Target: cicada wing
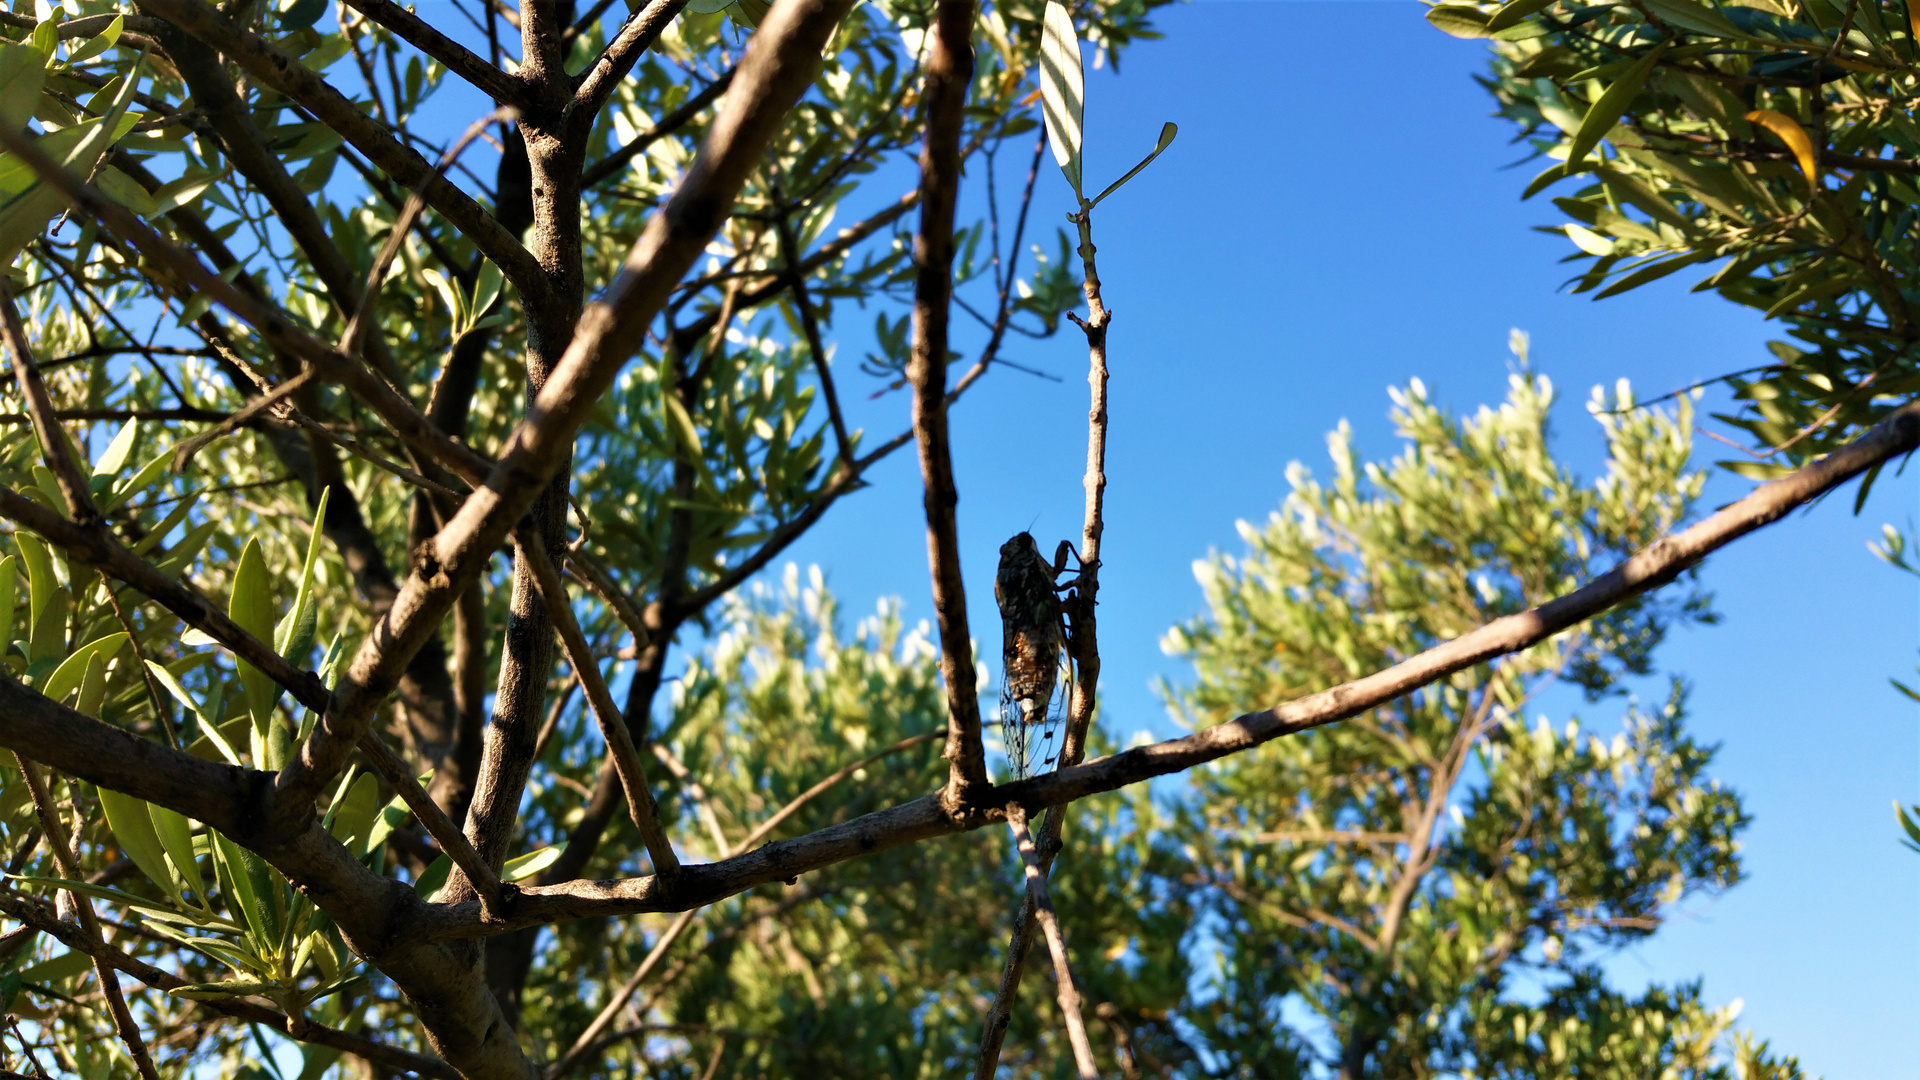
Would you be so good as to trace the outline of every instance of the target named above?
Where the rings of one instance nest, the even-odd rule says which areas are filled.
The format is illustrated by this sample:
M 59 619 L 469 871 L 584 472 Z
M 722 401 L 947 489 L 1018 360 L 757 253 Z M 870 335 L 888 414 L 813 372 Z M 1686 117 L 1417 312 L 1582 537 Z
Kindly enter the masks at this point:
M 1000 724 L 1005 751 L 1014 780 L 1025 779 L 1029 775 L 1028 736 L 1027 726 L 1023 723 L 1021 710 L 1010 683 L 1003 682 L 1000 698 Z

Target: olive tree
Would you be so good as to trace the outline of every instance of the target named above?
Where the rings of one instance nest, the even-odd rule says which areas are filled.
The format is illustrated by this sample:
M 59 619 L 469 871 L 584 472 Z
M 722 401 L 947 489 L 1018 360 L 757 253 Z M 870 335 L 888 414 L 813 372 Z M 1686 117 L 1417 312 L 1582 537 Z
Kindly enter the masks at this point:
M 157 1075 L 282 1032 L 316 1075 L 345 1053 L 375 1072 L 513 1079 L 597 1067 L 648 1039 L 647 981 L 688 925 L 782 958 L 812 997 L 794 926 L 761 919 L 827 874 L 856 896 L 875 856 L 965 861 L 963 834 L 1005 824 L 1015 835 L 1026 883 L 994 987 L 943 1023 L 980 1020 L 976 1074 L 998 1067 L 1030 944 L 1044 939 L 1072 1069 L 1096 1070 L 1065 927 L 1081 910 L 1048 876 L 1087 800 L 1347 718 L 1555 637 L 1666 582 L 1708 553 L 1920 443 L 1920 416 L 1900 410 L 1852 443 L 1554 598 L 1296 700 L 1247 700 L 1242 713 L 1183 738 L 1106 754 L 1094 721 L 1109 323 L 1095 264 L 1093 197 L 1082 187 L 1082 41 L 1112 57 L 1151 31 L 1145 0 L 1084 6 L 780 0 L 448 4 L 431 19 L 391 2 L 66 1 L 0 17 L 1 338 L 14 376 L 0 461 L 0 514 L 12 527 L 0 573 L 0 746 L 5 746 L 5 996 L 41 1012 L 60 1060 L 25 1067 Z M 1014 331 L 1046 335 L 1082 296 L 1091 393 L 1086 518 L 1059 611 L 1075 683 L 1055 770 L 998 784 L 990 773 L 958 539 L 948 417 Z M 912 445 L 922 469 L 937 676 L 891 674 L 875 652 L 827 687 L 794 676 L 762 697 L 666 700 L 670 657 L 717 624 L 723 605 L 890 455 Z M 877 308 L 868 367 L 906 415 L 874 442 L 846 424 L 834 319 Z M 871 743 L 791 729 L 751 754 L 720 739 L 782 716 L 779 693 L 801 702 L 872 697 Z M 1049 145 L 1078 197 L 1060 258 L 1029 263 L 1028 201 Z M 1137 866 L 1151 855 L 1087 831 L 1085 855 Z M 634 972 L 617 987 L 578 977 L 611 947 Z M 994 193 L 979 221 L 958 213 L 962 176 Z M 1111 913 L 1118 930 L 1171 924 L 1178 912 Z M 954 314 L 980 324 L 981 352 L 957 355 Z M 722 1017 L 691 1031 L 723 1053 L 731 1036 Z M 924 978 L 955 959 L 933 948 L 905 968 Z M 939 744 L 928 774 L 901 770 Z M 880 186 L 912 160 L 905 191 Z

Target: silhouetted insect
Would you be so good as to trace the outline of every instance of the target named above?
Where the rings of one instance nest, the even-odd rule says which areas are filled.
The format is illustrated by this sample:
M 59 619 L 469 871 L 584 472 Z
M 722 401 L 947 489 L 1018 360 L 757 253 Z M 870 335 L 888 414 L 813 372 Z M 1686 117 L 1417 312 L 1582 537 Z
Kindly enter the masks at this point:
M 1002 545 L 994 590 L 1003 622 L 1003 679 L 1000 722 L 1007 754 L 1015 779 L 1030 777 L 1057 760 L 1056 736 L 1072 680 L 1070 666 L 1065 663 L 1066 624 L 1056 579 L 1064 570 L 1071 545 L 1063 541 L 1050 565 L 1029 532 L 1021 532 Z M 1063 681 L 1067 684 L 1063 693 L 1055 694 Z M 1062 668 L 1067 668 L 1067 679 L 1061 680 Z

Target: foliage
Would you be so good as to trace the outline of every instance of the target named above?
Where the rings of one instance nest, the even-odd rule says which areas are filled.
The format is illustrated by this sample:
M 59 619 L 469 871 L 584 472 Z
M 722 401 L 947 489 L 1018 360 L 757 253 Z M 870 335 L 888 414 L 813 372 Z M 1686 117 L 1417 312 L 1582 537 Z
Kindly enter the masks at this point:
M 1558 683 L 1577 685 L 1591 703 L 1619 697 L 1625 678 L 1650 673 L 1654 651 L 1675 622 L 1710 620 L 1706 596 L 1695 587 L 1676 599 L 1644 604 L 1432 686 L 1349 722 L 1279 741 L 1199 771 L 1178 832 L 1192 856 L 1219 949 L 1219 970 L 1194 1023 L 1229 1075 L 1314 1075 L 1314 1061 L 1353 1076 L 1727 1076 L 1719 1044 L 1733 1013 L 1702 1006 L 1695 990 L 1651 990 L 1635 1001 L 1607 989 L 1593 965 L 1610 950 L 1652 933 L 1685 896 L 1728 888 L 1741 878 L 1736 837 L 1748 821 L 1737 798 L 1705 773 L 1713 753 L 1686 735 L 1683 684 L 1652 711 L 1630 702 L 1615 733 L 1524 714 Z M 1516 374 L 1506 404 L 1458 422 L 1432 403 L 1418 382 L 1393 395 L 1406 450 L 1388 464 L 1360 463 L 1344 426 L 1328 438 L 1335 476 L 1324 485 L 1296 463 L 1287 474 L 1293 492 L 1263 528 L 1241 525 L 1249 553 L 1198 566 L 1210 614 L 1172 632 L 1165 647 L 1195 662 L 1199 682 L 1176 698 L 1179 714 L 1195 726 L 1231 718 L 1246 702 L 1290 699 L 1380 668 L 1490 619 L 1534 605 L 1684 520 L 1703 479 L 1688 467 L 1690 401 L 1671 412 L 1633 408 L 1628 388 L 1589 404 L 1608 440 L 1607 474 L 1585 484 L 1549 455 L 1547 379 Z M 1324 1024 L 1338 1045 L 1322 1050 L 1289 1002 Z M 1545 1000 L 1528 1002 L 1527 986 L 1545 986 Z
M 1823 0 L 1655 0 L 1597 5 L 1516 0 L 1499 5 L 1442 4 L 1428 16 L 1450 34 L 1494 39 L 1487 85 L 1545 169 L 1526 190 L 1529 196 L 1554 186 L 1565 233 L 1574 246 L 1572 290 L 1607 297 L 1685 270 L 1711 270 L 1694 285 L 1780 320 L 1792 340 L 1771 343 L 1772 356 L 1725 376 L 1742 408 L 1724 420 L 1750 434 L 1760 457 L 1729 464 L 1744 475 L 1767 478 L 1834 448 L 1920 389 L 1914 341 L 1915 231 L 1920 225 L 1920 133 L 1908 108 L 1916 77 L 1916 22 L 1901 4 Z
M 879 442 L 847 429 L 831 362 L 849 320 L 873 309 L 876 350 L 860 366 L 880 395 L 933 364 L 941 408 L 994 365 L 1006 334 L 1050 335 L 1077 294 L 1066 253 L 1023 266 L 1030 185 L 941 236 L 908 236 L 908 214 L 936 186 L 888 187 L 923 144 L 946 137 L 964 162 L 1040 159 L 1041 6 L 868 5 L 723 3 L 448 5 L 466 24 L 430 26 L 386 2 L 67 1 L 0 18 L 1 329 L 14 370 L 0 442 L 0 674 L 5 882 L 0 967 L 8 1069 L 132 1076 L 143 1044 L 167 1074 L 279 1075 L 297 1042 L 300 1080 L 338 1070 L 511 1078 L 647 1071 L 660 1075 L 949 1075 L 968 1066 L 1013 902 L 1014 858 L 985 833 L 912 843 L 986 822 L 927 815 L 947 767 L 927 738 L 955 721 L 929 638 L 886 607 L 847 638 L 820 579 L 737 594 L 887 454 L 913 440 L 940 457 L 928 421 Z M 1187 796 L 1157 802 L 1143 785 L 1072 800 L 1054 889 L 1106 1064 L 1180 1075 L 1295 1071 L 1313 1055 L 1270 1015 L 1305 973 L 1357 973 L 1356 1009 L 1434 1007 L 1442 1044 L 1485 1021 L 1524 1059 L 1556 1040 L 1695 1069 L 1725 1023 L 1682 990 L 1626 1002 L 1576 988 L 1562 1005 L 1515 1006 L 1503 973 L 1536 957 L 1580 988 L 1580 957 L 1644 931 L 1681 894 L 1733 882 L 1738 803 L 1709 784 L 1675 701 L 1606 744 L 1519 723 L 1525 701 L 1558 678 L 1600 699 L 1651 665 L 1667 626 L 1707 615 L 1698 594 L 1624 605 L 1578 631 L 1347 726 L 1206 772 Z M 1546 384 L 1522 381 L 1506 409 L 1459 428 L 1414 391 L 1401 402 L 1415 451 L 1393 468 L 1345 471 L 1276 541 L 1308 573 L 1230 617 L 1224 576 L 1211 582 L 1217 615 L 1180 639 L 1202 665 L 1193 718 L 1356 674 L 1560 591 L 1682 518 L 1699 488 L 1686 469 L 1685 414 L 1604 414 L 1614 453 L 1607 479 L 1583 488 L 1545 454 Z M 1284 821 L 1324 793 L 1307 765 L 1355 767 L 1326 817 L 1406 830 L 1406 814 L 1361 781 L 1429 786 L 1449 731 L 1463 731 L 1446 786 L 1471 804 L 1404 902 L 1384 960 L 1260 914 L 1303 967 L 1267 965 L 1237 938 L 1221 978 L 1266 981 L 1195 998 L 1195 919 L 1238 916 L 1240 897 L 1325 888 L 1367 920 L 1386 866 L 1323 850 L 1309 881 L 1245 846 L 1250 813 Z M 951 243 L 955 280 L 985 342 L 971 358 L 928 350 L 915 248 Z M 1022 986 L 1007 1066 L 1022 1075 L 1068 1075 L 1059 1018 L 1038 975 Z M 956 131 L 932 131 L 938 15 L 957 11 L 980 43 Z M 1109 59 L 1147 36 L 1156 0 L 1082 5 L 1050 50 L 1084 36 Z M 795 70 L 809 75 L 774 115 L 725 112 Z M 686 249 L 654 302 L 621 291 Z M 740 175 L 708 164 L 763 128 Z M 840 852 L 776 874 L 803 842 Z M 1398 1048 L 1426 1035 L 1361 1024 Z M 792 65 L 742 61 L 765 40 Z M 1272 667 L 1277 631 L 1303 660 Z M 132 1023 L 114 1023 L 117 965 Z

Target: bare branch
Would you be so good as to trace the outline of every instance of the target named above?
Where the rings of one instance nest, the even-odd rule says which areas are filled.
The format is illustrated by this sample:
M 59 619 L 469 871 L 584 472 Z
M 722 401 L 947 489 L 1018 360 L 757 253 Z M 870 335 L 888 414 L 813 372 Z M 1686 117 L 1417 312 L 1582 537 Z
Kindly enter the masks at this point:
M 388 0 L 344 0 L 347 4 L 437 61 L 491 97 L 498 104 L 523 109 L 532 104 L 523 83 L 441 33 L 410 10 Z
M 533 571 L 544 605 L 585 692 L 593 714 L 601 730 L 626 795 L 629 811 L 653 862 L 656 875 L 671 875 L 681 865 L 662 827 L 640 756 L 570 605 L 562 579 L 535 535 L 522 533 L 516 550 Z
M 1036 911 L 1036 918 L 1048 943 L 1055 975 L 1057 997 L 1081 1080 L 1097 1080 L 1098 1075 L 1081 1012 L 1081 1001 L 1074 981 L 1064 940 L 1052 902 L 1045 873 L 1040 866 L 1034 842 L 1028 829 L 1025 812 L 1018 803 L 1010 803 L 1006 808 L 1007 820 L 1023 863 L 1026 891 Z
M 679 936 L 690 926 L 697 914 L 697 909 L 690 909 L 681 913 L 658 937 L 631 977 L 612 997 L 565 1053 L 550 1066 L 545 1075 L 546 1080 L 557 1080 L 582 1064 L 587 1054 L 595 1049 L 595 1041 L 612 1022 Z
M 588 188 L 616 175 L 656 141 L 679 130 L 701 113 L 729 88 L 737 68 L 730 68 L 720 76 L 646 131 L 639 134 L 619 149 L 586 167 L 582 172 L 581 183 L 583 188 Z
M 945 755 L 951 766 L 943 799 L 948 812 L 958 816 L 990 782 L 986 773 L 975 671 L 960 563 L 955 507 L 957 503 L 947 427 L 946 402 L 955 207 L 961 172 L 960 137 L 974 60 L 970 40 L 974 10 L 973 0 L 939 0 L 928 50 L 926 83 L 927 133 L 921 159 L 921 222 L 914 248 L 916 272 L 912 346 L 907 375 L 913 389 L 913 422 L 925 491 L 928 554 L 941 651 L 940 669 L 946 687 L 949 725 Z
M 687 0 L 653 0 L 631 15 L 600 55 L 579 78 L 579 85 L 567 107 L 568 125 L 582 131 L 591 127 L 599 112 L 620 82 L 686 5 Z

